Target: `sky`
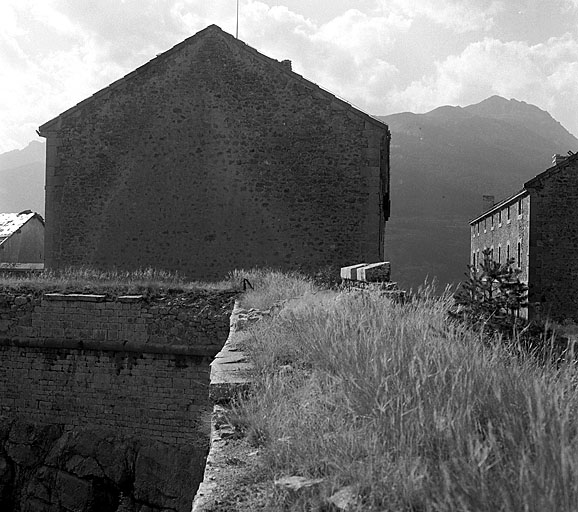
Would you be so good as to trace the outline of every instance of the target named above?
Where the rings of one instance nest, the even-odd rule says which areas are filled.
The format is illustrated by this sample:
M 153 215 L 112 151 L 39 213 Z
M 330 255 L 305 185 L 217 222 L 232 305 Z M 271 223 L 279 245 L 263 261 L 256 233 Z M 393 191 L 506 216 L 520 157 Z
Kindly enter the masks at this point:
M 495 94 L 531 103 L 547 111 L 578 137 L 578 0 L 239 0 L 239 38 L 271 58 L 291 60 L 295 71 L 372 115 L 384 115 L 406 111 L 423 113 L 442 105 L 469 105 Z M 0 0 L 0 153 L 24 147 L 32 140 L 39 140 L 35 132 L 40 125 L 212 23 L 235 35 L 237 0 Z

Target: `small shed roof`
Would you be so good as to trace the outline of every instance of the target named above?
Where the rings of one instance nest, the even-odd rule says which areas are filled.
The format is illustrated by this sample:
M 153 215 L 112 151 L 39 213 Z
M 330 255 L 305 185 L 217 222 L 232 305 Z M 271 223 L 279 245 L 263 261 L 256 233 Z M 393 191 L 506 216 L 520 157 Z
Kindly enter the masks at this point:
M 31 219 L 37 216 L 44 225 L 44 222 L 40 215 L 29 210 L 24 211 L 19 213 L 0 213 L 0 245 L 23 226 Z

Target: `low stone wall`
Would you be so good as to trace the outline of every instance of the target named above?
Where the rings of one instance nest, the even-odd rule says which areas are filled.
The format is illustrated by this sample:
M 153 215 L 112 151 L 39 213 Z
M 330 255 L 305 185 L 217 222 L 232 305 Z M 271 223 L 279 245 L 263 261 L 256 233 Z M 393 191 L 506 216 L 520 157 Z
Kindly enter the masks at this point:
M 151 299 L 140 296 L 123 296 L 112 298 L 102 295 L 61 294 L 53 293 L 41 296 L 33 293 L 0 293 L 0 341 L 31 345 L 30 342 L 46 345 L 48 341 L 108 342 L 111 349 L 122 347 L 146 347 L 152 351 L 155 347 L 170 347 L 169 353 L 185 351 L 192 354 L 214 356 L 221 348 L 228 335 L 230 314 L 234 300 L 234 292 L 200 292 Z

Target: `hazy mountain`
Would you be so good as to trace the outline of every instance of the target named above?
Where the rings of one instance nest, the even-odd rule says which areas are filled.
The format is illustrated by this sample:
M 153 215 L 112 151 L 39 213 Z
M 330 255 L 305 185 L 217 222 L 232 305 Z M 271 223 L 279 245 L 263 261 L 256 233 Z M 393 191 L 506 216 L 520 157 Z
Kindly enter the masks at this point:
M 552 154 L 578 150 L 578 140 L 546 112 L 524 102 L 494 96 L 477 104 L 462 108 L 445 106 L 424 114 L 403 113 L 380 117 L 389 126 L 392 133 L 391 154 L 392 215 L 387 227 L 387 256 L 392 262 L 392 276 L 406 287 L 416 287 L 427 277 L 437 277 L 441 284 L 461 281 L 469 255 L 469 220 L 483 212 L 482 195 L 494 195 L 497 201 L 521 189 L 525 181 L 551 166 Z
M 0 154 L 0 212 L 18 212 L 29 209 L 44 215 L 44 195 L 45 143 L 33 141 L 23 150 L 16 150 Z

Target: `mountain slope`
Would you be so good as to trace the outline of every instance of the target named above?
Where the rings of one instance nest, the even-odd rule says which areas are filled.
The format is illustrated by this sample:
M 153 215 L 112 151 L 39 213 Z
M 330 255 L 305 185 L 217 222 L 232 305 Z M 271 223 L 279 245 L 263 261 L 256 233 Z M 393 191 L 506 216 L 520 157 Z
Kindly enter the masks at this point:
M 387 257 L 392 260 L 392 277 L 406 287 L 417 287 L 427 275 L 432 279 L 435 275 L 442 285 L 458 282 L 463 276 L 469 256 L 469 220 L 483 211 L 482 195 L 493 195 L 499 200 L 519 190 L 525 181 L 549 167 L 554 153 L 566 154 L 568 150 L 578 151 L 578 140 L 566 130 L 546 112 L 532 105 L 495 96 L 477 104 L 462 108 L 445 106 L 424 114 L 403 113 L 380 117 L 389 126 L 392 133 L 391 154 L 392 217 L 387 226 Z
M 31 142 L 27 147 L 21 150 L 15 150 L 0 155 L 0 212 L 18 212 L 28 209 L 44 215 L 44 198 L 45 144 L 40 142 Z

